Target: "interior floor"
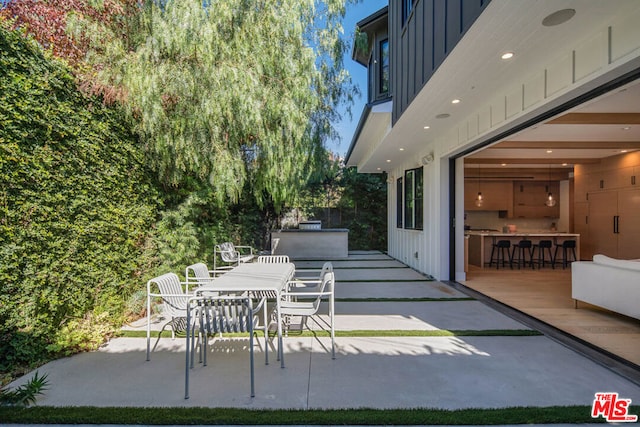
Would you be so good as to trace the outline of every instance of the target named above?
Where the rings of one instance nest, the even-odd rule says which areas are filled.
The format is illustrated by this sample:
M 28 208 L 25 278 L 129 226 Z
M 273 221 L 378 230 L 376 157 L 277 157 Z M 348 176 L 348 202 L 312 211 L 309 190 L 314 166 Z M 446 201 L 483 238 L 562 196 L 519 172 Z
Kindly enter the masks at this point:
M 529 269 L 501 269 L 489 268 L 481 269 L 470 265 L 467 280 L 460 283 L 487 296 L 538 319 L 552 326 L 620 357 L 634 364 L 640 369 L 640 320 L 626 317 L 580 301 L 575 309 L 575 302 L 571 297 L 571 269 L 549 268 L 533 271 Z

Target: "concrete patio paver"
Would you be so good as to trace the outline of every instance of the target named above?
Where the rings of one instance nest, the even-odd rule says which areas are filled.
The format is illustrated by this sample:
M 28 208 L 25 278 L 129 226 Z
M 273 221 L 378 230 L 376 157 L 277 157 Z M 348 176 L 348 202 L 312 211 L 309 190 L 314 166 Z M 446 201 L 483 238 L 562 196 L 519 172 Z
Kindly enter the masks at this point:
M 117 337 L 97 351 L 54 361 L 39 368 L 39 374 L 49 374 L 50 389 L 38 399 L 38 404 L 51 406 L 226 407 L 277 409 L 344 408 L 499 408 L 520 406 L 591 405 L 595 392 L 614 391 L 637 404 L 640 400 L 640 386 L 545 336 L 466 336 L 462 337 L 360 336 L 341 336 L 337 338 L 337 359 L 331 360 L 329 337 L 298 336 L 293 332 L 284 339 L 286 368 L 281 370 L 271 343 L 271 365 L 265 366 L 262 340 L 258 339 L 255 358 L 256 380 L 256 398 L 249 398 L 248 338 L 218 339 L 211 346 L 208 366 L 197 365 L 191 372 L 190 399 L 184 400 L 184 339 L 161 338 L 150 362 L 145 361 L 146 340 L 142 338 Z M 339 331 L 362 330 L 381 331 L 390 330 L 464 330 L 481 331 L 490 329 L 520 330 L 528 327 L 476 300 L 465 300 L 465 295 L 443 283 L 425 280 L 424 276 L 408 268 L 370 269 L 336 269 L 338 298 L 388 298 L 375 301 L 337 301 L 336 327 Z M 459 301 L 398 301 L 393 298 L 452 298 L 463 298 Z M 145 330 L 143 320 L 131 325 L 129 329 Z M 10 385 L 17 386 L 26 382 L 32 375 L 26 375 Z M 391 259 L 381 254 L 371 254 L 379 260 Z M 371 261 L 360 261 L 365 268 Z M 155 321 L 154 330 L 163 324 Z M 377 282 L 386 277 L 390 282 Z

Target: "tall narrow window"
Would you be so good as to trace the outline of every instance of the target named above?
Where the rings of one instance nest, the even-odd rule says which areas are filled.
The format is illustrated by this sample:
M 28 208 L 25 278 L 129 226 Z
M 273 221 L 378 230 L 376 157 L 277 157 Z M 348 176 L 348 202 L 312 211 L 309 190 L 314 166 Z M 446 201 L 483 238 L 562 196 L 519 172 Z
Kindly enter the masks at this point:
M 423 229 L 423 168 L 422 168 L 413 169 L 405 171 L 404 202 L 404 228 L 409 229 Z
M 403 185 L 403 178 L 401 177 L 397 179 L 396 188 L 396 208 L 397 224 L 397 228 L 403 228 L 403 200 L 404 196 Z
M 379 93 L 382 97 L 382 95 L 387 96 L 389 93 L 390 77 L 389 73 L 390 69 L 389 62 L 389 44 L 388 39 L 380 42 L 379 57 L 380 57 L 379 66 Z

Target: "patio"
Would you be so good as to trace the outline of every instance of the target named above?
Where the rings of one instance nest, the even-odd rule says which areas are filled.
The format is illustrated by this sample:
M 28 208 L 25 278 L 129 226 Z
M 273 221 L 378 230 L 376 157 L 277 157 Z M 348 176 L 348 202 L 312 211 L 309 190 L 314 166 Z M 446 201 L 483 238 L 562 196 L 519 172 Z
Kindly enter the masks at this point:
M 285 339 L 286 368 L 282 369 L 275 359 L 275 339 L 270 366 L 264 366 L 261 346 L 256 349 L 256 398 L 249 398 L 248 338 L 218 339 L 210 346 L 209 366 L 196 365 L 191 374 L 190 399 L 184 400 L 184 338 L 161 338 L 149 362 L 145 361 L 145 338 L 116 338 L 96 352 L 82 354 L 52 362 L 38 369 L 49 376 L 50 389 L 37 400 L 40 406 L 153 407 L 225 407 L 281 409 L 344 408 L 499 408 L 521 406 L 590 405 L 596 392 L 614 391 L 634 402 L 640 402 L 640 386 L 549 338 L 498 312 L 443 283 L 432 281 L 381 253 L 351 252 L 348 261 L 334 261 L 336 276 L 336 300 L 337 359 L 331 360 L 329 338 L 291 332 Z M 318 268 L 321 261 L 297 261 L 297 268 Z M 442 331 L 465 331 L 451 336 L 437 336 Z M 20 385 L 28 379 L 28 374 L 11 385 Z M 132 328 L 144 330 L 144 321 Z

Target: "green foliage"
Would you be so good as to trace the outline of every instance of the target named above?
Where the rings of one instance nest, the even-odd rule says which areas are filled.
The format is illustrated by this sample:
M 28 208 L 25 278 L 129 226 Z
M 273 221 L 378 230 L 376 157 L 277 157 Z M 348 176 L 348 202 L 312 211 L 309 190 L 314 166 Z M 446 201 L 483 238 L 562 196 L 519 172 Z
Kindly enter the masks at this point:
M 0 372 L 19 365 L 31 365 L 55 352 L 66 353 L 86 348 L 81 342 L 97 344 L 100 340 L 97 335 L 114 326 L 121 318 L 125 301 L 139 282 L 142 271 L 152 264 L 146 244 L 157 207 L 155 190 L 149 181 L 143 155 L 119 112 L 104 107 L 99 100 L 86 99 L 78 92 L 73 78 L 65 66 L 44 56 L 36 44 L 18 32 L 8 31 L 2 26 L 0 32 L 0 193 Z
M 303 215 L 323 220 L 323 226 L 334 228 L 349 228 L 349 250 L 387 250 L 387 199 L 386 174 L 358 174 L 355 168 L 347 168 L 337 160 L 330 160 L 328 155 L 327 161 L 321 170 L 323 173 L 317 174 L 309 181 L 301 198 L 300 209 Z
M 93 23 L 85 23 L 84 35 L 94 41 L 89 57 L 94 63 L 101 64 L 99 76 L 105 85 L 118 86 L 126 96 L 124 104 L 135 120 L 137 132 L 143 140 L 151 164 L 164 184 L 176 188 L 194 181 L 211 189 L 210 194 L 218 205 L 238 202 L 249 194 L 260 207 L 272 205 L 277 212 L 284 204 L 293 202 L 315 166 L 318 153 L 323 152 L 324 141 L 335 134 L 331 124 L 337 116 L 337 105 L 350 101 L 355 91 L 341 65 L 345 44 L 340 38 L 341 28 L 339 19 L 344 13 L 344 0 L 290 0 L 279 3 L 238 0 L 168 0 L 145 2 L 136 14 L 122 17 L 132 22 L 126 26 L 126 37 L 104 36 L 109 32 Z M 73 27 L 82 32 L 82 22 Z
M 282 410 L 233 408 L 158 408 L 60 407 L 35 407 L 18 410 L 0 407 L 0 418 L 8 422 L 30 424 L 56 423 L 61 424 L 125 424 L 166 425 L 170 424 L 201 425 L 399 425 L 495 425 L 538 424 L 581 424 L 604 423 L 604 420 L 591 418 L 591 407 L 586 405 L 576 406 L 529 407 L 451 409 L 429 408 L 399 409 L 375 409 L 371 408 Z M 640 409 L 639 405 L 631 405 L 630 413 L 637 414 Z
M 387 251 L 387 193 L 386 174 L 359 174 L 355 168 L 345 168 L 341 177 L 340 184 L 344 190 L 338 207 L 342 213 L 342 223 L 344 228 L 349 228 L 349 249 L 371 249 Z
M 47 389 L 49 382 L 47 378 L 47 374 L 40 376 L 39 375 L 38 371 L 36 371 L 33 377 L 24 385 L 11 390 L 0 390 L 0 406 L 26 407 L 36 402 L 36 397 Z

